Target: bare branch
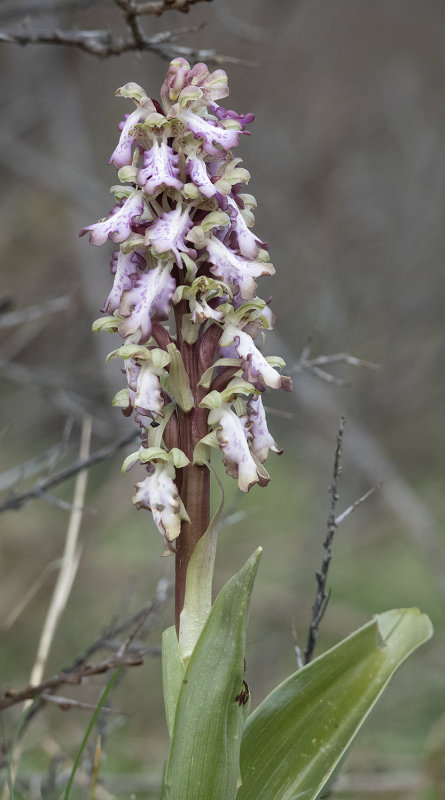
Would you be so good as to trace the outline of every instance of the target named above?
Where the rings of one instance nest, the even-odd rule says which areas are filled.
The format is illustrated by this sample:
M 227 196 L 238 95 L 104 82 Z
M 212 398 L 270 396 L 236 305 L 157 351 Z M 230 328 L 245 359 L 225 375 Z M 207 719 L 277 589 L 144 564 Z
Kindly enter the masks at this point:
M 134 3 L 136 14 L 141 15 L 151 14 L 159 16 L 167 10 L 176 10 L 184 13 L 188 13 L 192 5 L 201 2 L 209 2 L 212 0 L 159 0 L 156 2 L 155 0 L 151 0 L 148 2 L 144 2 Z
M 24 309 L 3 314 L 0 318 L 0 329 L 19 325 L 33 321 L 54 313 L 67 310 L 70 305 L 72 299 L 68 296 L 63 296 L 50 299 L 39 304 L 29 306 Z
M 362 359 L 356 357 L 344 352 L 328 355 L 320 355 L 314 358 L 309 358 L 311 346 L 311 338 L 310 338 L 305 346 L 297 363 L 290 370 L 294 372 L 308 371 L 325 381 L 340 386 L 347 385 L 348 382 L 331 374 L 322 368 L 324 366 L 343 363 L 356 367 L 363 367 L 376 370 L 380 368 L 378 364 Z
M 31 671 L 30 680 L 30 685 L 37 685 L 41 682 L 57 628 L 67 603 L 78 569 L 81 553 L 81 546 L 79 542 L 79 535 L 83 513 L 82 511 L 88 478 L 88 472 L 84 470 L 77 474 L 74 491 L 74 505 L 80 508 L 71 512 L 66 534 L 63 553 L 60 563 L 60 568 L 40 636 L 35 661 Z M 82 426 L 79 456 L 84 459 L 88 456 L 90 448 L 92 421 L 90 417 L 85 417 Z M 11 755 L 10 772 L 12 782 L 14 784 L 23 750 L 23 740 L 18 743 Z M 25 711 L 29 710 L 32 700 L 25 701 Z M 4 793 L 9 796 L 9 792 Z
M 61 442 L 55 445 L 38 455 L 17 466 L 11 468 L 0 474 L 0 492 L 17 486 L 22 480 L 30 478 L 44 471 L 53 469 L 58 460 L 66 454 L 68 447 L 67 436 L 64 435 Z
M 250 63 L 240 59 L 219 54 L 214 50 L 204 50 L 185 47 L 173 46 L 173 42 L 181 35 L 191 29 L 165 31 L 149 37 L 144 32 L 140 19 L 144 15 L 150 14 L 159 16 L 168 9 L 173 9 L 188 13 L 191 5 L 204 0 L 162 0 L 155 2 L 138 3 L 134 0 L 112 0 L 122 13 L 127 32 L 126 36 L 114 36 L 109 30 L 63 30 L 58 28 L 37 30 L 31 28 L 27 25 L 16 29 L 0 31 L 0 42 L 13 43 L 24 46 L 30 44 L 54 44 L 74 47 L 96 57 L 105 58 L 131 51 L 150 51 L 167 60 L 180 54 L 194 62 L 202 60 L 215 64 L 230 63 L 244 65 Z
M 54 689 L 62 685 L 79 685 L 86 677 L 102 674 L 121 666 L 138 666 L 143 664 L 143 655 L 133 655 L 115 656 L 93 665 L 88 663 L 80 665 L 76 672 L 61 672 L 54 676 L 41 682 L 37 686 L 30 685 L 20 690 L 8 689 L 0 699 L 0 711 L 18 703 L 35 698 L 47 690 Z
M 108 444 L 94 452 L 87 459 L 80 459 L 68 467 L 38 483 L 34 487 L 28 491 L 19 495 L 12 496 L 3 503 L 0 507 L 0 513 L 9 510 L 15 510 L 20 508 L 31 500 L 44 496 L 48 490 L 72 477 L 84 469 L 87 469 L 96 464 L 106 459 L 117 450 L 127 445 L 137 437 L 137 432 L 133 432 L 117 440 Z
M 67 710 L 71 708 L 75 708 L 95 711 L 97 707 L 93 704 L 87 703 L 64 697 L 48 693 L 49 692 L 42 692 L 41 699 L 59 706 L 63 710 Z M 124 714 L 126 713 L 103 705 L 101 712 L 105 712 L 117 714 Z
M 343 362 L 353 366 L 364 367 L 371 369 L 379 369 L 381 365 L 362 359 L 360 359 L 347 353 L 343 352 L 329 355 L 321 355 L 307 362 L 309 365 L 317 366 Z
M 102 674 L 121 666 L 140 666 L 144 661 L 144 654 L 160 655 L 160 647 L 150 646 L 142 647 L 131 645 L 134 637 L 149 620 L 154 620 L 170 595 L 171 584 L 166 580 L 162 578 L 158 584 L 156 597 L 136 613 L 124 621 L 110 628 L 88 647 L 85 652 L 70 665 L 52 677 L 43 681 L 36 686 L 30 685 L 21 690 L 9 689 L 0 698 L 0 711 L 18 703 L 39 697 L 43 692 L 48 693 L 62 685 L 80 685 L 84 679 L 94 675 Z M 96 664 L 89 663 L 88 659 L 96 652 L 110 644 L 109 640 L 134 627 L 126 642 L 121 643 L 116 654 Z M 39 710 L 40 705 L 37 701 L 37 705 L 30 709 L 30 718 Z M 114 649 L 116 643 L 112 642 Z
M 194 62 L 204 60 L 210 64 L 234 64 L 248 66 L 253 66 L 252 62 L 237 58 L 219 54 L 213 49 L 205 50 L 188 47 L 173 46 L 170 42 L 174 42 L 178 35 L 177 30 L 166 31 L 151 37 L 139 37 L 135 40 L 134 35 L 123 37 L 116 37 L 106 30 L 86 31 L 64 30 L 57 29 L 39 31 L 17 30 L 0 31 L 0 42 L 12 43 L 24 46 L 30 44 L 46 44 L 70 46 L 81 50 L 86 53 L 102 58 L 117 56 L 130 51 L 151 51 L 167 61 L 180 54 Z
M 337 518 L 336 516 L 335 522 L 337 526 L 343 522 L 345 518 L 349 516 L 353 512 L 375 492 L 379 487 L 380 489 L 380 484 L 379 484 L 372 487 L 358 499 L 353 503 L 341 514 Z
M 332 557 L 332 545 L 337 526 L 335 512 L 338 499 L 338 485 L 341 474 L 341 460 L 345 422 L 345 418 L 341 417 L 337 438 L 334 462 L 332 483 L 329 488 L 330 498 L 330 511 L 327 522 L 327 532 L 323 544 L 323 556 L 321 569 L 316 572 L 317 591 L 314 603 L 312 607 L 312 617 L 309 629 L 307 643 L 304 652 L 304 664 L 309 663 L 312 658 L 318 636 L 319 626 L 326 610 L 330 597 L 330 590 L 326 592 L 326 587 L 329 568 Z
M 109 0 L 29 0 L 18 5 L 17 0 L 13 0 L 13 2 L 6 2 L 0 10 L 0 18 L 7 18 L 25 16 L 35 16 L 58 11 L 64 11 L 68 9 L 80 10 L 109 3 Z M 137 15 L 151 15 L 160 16 L 166 11 L 171 10 L 175 10 L 187 13 L 191 6 L 205 0 L 153 0 L 150 2 L 142 2 L 135 4 L 134 13 Z

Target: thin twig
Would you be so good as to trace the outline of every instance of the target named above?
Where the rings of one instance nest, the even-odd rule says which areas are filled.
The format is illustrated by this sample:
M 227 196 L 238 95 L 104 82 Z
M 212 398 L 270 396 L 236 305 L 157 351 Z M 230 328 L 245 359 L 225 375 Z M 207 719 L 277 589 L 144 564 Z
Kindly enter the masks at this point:
M 77 475 L 73 503 L 74 508 L 70 516 L 60 570 L 43 628 L 40 639 L 36 661 L 31 674 L 30 682 L 34 684 L 41 681 L 51 646 L 59 621 L 67 603 L 78 567 L 80 558 L 80 549 L 78 541 L 83 512 L 83 508 L 88 476 L 87 470 L 83 469 Z M 90 446 L 92 425 L 91 418 L 86 417 L 82 426 L 80 450 L 79 454 L 83 461 L 87 460 Z
M 64 711 L 72 708 L 96 711 L 96 705 L 89 703 L 79 701 L 74 699 L 52 694 L 48 692 L 42 692 L 41 696 L 42 700 L 52 703 L 58 706 Z M 101 711 L 116 714 L 122 715 L 125 713 L 107 706 L 103 706 Z
M 30 44 L 54 44 L 74 47 L 92 55 L 102 58 L 117 56 L 130 51 L 150 51 L 167 60 L 180 54 L 193 61 L 205 60 L 210 63 L 232 63 L 246 66 L 250 63 L 240 59 L 219 54 L 214 50 L 203 50 L 173 45 L 178 36 L 178 31 L 165 31 L 150 37 L 146 35 L 141 24 L 141 17 L 148 14 L 161 15 L 167 8 L 187 12 L 192 4 L 203 0 L 163 0 L 159 2 L 138 3 L 133 0 L 114 0 L 114 4 L 118 6 L 122 13 L 127 32 L 126 36 L 113 36 L 109 30 L 62 30 L 58 28 L 37 30 L 26 27 L 0 31 L 0 42 L 13 43 L 23 46 Z
M 288 411 L 264 405 L 264 409 L 268 414 L 282 418 L 282 419 L 293 420 L 295 416 L 293 412 Z
M 13 496 L 9 498 L 0 506 L 0 513 L 9 510 L 15 510 L 20 508 L 31 500 L 44 496 L 48 490 L 72 477 L 81 471 L 101 462 L 111 455 L 117 450 L 128 445 L 137 437 L 136 431 L 121 438 L 104 446 L 93 453 L 87 459 L 81 459 L 75 462 L 68 467 L 38 483 L 30 490 L 22 494 Z
M 340 363 L 345 363 L 351 366 L 372 369 L 379 369 L 379 365 L 373 362 L 358 358 L 347 353 L 343 352 L 327 355 L 320 355 L 314 358 L 309 358 L 311 346 L 311 338 L 305 346 L 297 363 L 291 368 L 291 372 L 300 372 L 304 370 L 309 372 L 327 382 L 340 386 L 347 385 L 348 382 L 343 379 L 333 375 L 321 367 Z
M 96 794 L 96 787 L 99 770 L 101 754 L 102 746 L 101 736 L 99 733 L 96 738 L 96 744 L 92 768 L 91 783 L 89 798 L 89 800 L 95 800 Z M 106 707 L 102 707 L 102 711 L 104 711 Z
M 49 654 L 58 624 L 65 609 L 77 571 L 80 559 L 81 551 L 78 540 L 82 518 L 82 512 L 88 476 L 87 470 L 78 472 L 74 490 L 74 508 L 71 513 L 66 535 L 63 555 L 60 564 L 60 569 L 40 636 L 35 662 L 31 671 L 30 684 L 37 685 L 41 682 Z M 79 455 L 83 461 L 88 457 L 91 439 L 92 421 L 90 417 L 86 417 L 83 422 Z M 23 745 L 23 739 L 16 747 L 12 757 L 11 768 L 12 781 L 14 783 L 22 753 Z M 10 796 L 9 787 L 5 786 L 3 796 L 5 800 Z M 32 700 L 28 700 L 25 704 L 26 711 Z
M 20 4 L 15 0 L 12 2 L 6 2 L 0 10 L 0 18 L 24 16 L 34 16 L 49 13 L 53 13 L 60 10 L 64 11 L 69 8 L 76 10 L 80 10 L 86 7 L 89 9 L 93 6 L 102 5 L 109 2 L 109 0 L 31 0 Z M 175 10 L 187 13 L 191 6 L 205 0 L 152 0 L 148 2 L 142 2 L 135 4 L 134 14 L 139 15 L 151 15 L 160 16 L 166 11 Z
M 110 647 L 114 650 L 122 650 L 122 643 L 117 644 L 113 639 L 135 626 L 134 636 L 138 633 L 143 625 L 150 619 L 154 621 L 158 613 L 166 603 L 171 594 L 172 584 L 167 580 L 163 578 L 158 583 L 156 597 L 137 612 L 122 622 L 110 627 L 77 658 L 69 666 L 65 667 L 56 675 L 49 679 L 43 681 L 37 686 L 28 686 L 21 690 L 8 689 L 0 699 L 0 711 L 10 706 L 33 698 L 48 690 L 54 689 L 63 684 L 79 685 L 87 676 L 101 674 L 119 666 L 136 666 L 142 664 L 144 653 L 149 653 L 155 656 L 160 655 L 160 648 L 154 645 L 143 648 L 131 646 L 132 636 L 124 655 L 117 653 L 106 660 L 93 665 L 87 660 L 98 651 Z M 149 626 L 147 633 L 151 630 L 153 626 Z
M 353 512 L 375 492 L 380 486 L 379 483 L 371 488 L 358 499 L 354 502 L 343 512 L 337 517 L 336 516 L 335 522 L 337 526 L 341 524 L 344 520 L 347 517 Z
M 20 325 L 39 319 L 58 312 L 65 311 L 70 307 L 71 299 L 69 296 L 63 296 L 50 299 L 39 304 L 31 305 L 21 310 L 16 310 L 3 314 L 0 318 L 0 329 Z
M 82 683 L 85 678 L 95 675 L 103 674 L 120 666 L 139 666 L 144 663 L 143 655 L 136 655 L 114 656 L 95 664 L 84 663 L 74 672 L 61 672 L 54 676 L 41 682 L 37 685 L 29 685 L 20 690 L 8 689 L 0 699 L 0 711 L 18 703 L 33 699 L 42 694 L 45 690 L 49 690 L 57 688 L 62 685 L 78 685 Z
M 56 569 L 60 567 L 61 559 L 56 559 L 45 565 L 45 567 L 40 574 L 27 591 L 20 601 L 7 616 L 3 622 L 0 621 L 0 630 L 8 630 L 16 621 L 33 599 L 50 574 Z
M 304 664 L 309 663 L 312 659 L 319 631 L 319 627 L 330 599 L 330 590 L 326 591 L 326 587 L 329 568 L 332 557 L 332 545 L 337 526 L 335 512 L 338 499 L 338 485 L 341 474 L 341 460 L 345 422 L 345 418 L 341 417 L 337 438 L 334 462 L 332 483 L 329 488 L 330 500 L 330 510 L 327 521 L 327 532 L 323 544 L 323 555 L 321 569 L 315 573 L 317 582 L 317 591 L 314 603 L 312 607 L 312 615 L 306 647 L 304 651 Z
M 233 64 L 245 66 L 253 66 L 253 62 L 217 53 L 214 49 L 204 50 L 170 44 L 170 40 L 174 41 L 177 35 L 176 31 L 166 31 L 159 35 L 134 39 L 134 36 L 118 37 L 105 30 L 78 31 L 54 29 L 37 31 L 17 30 L 8 30 L 0 31 L 0 42 L 12 43 L 24 46 L 31 44 L 45 44 L 69 46 L 79 49 L 88 54 L 101 58 L 107 58 L 113 56 L 118 56 L 126 52 L 145 51 L 153 52 L 162 58 L 168 60 L 179 54 L 194 62 L 202 60 L 212 64 Z
M 63 672 L 74 672 L 92 656 L 93 654 L 102 649 L 109 648 L 112 641 L 121 634 L 127 631 L 133 626 L 139 626 L 136 632 L 140 629 L 139 622 L 146 623 L 149 618 L 155 619 L 157 613 L 162 609 L 170 595 L 172 586 L 167 580 L 161 579 L 158 584 L 156 597 L 136 613 L 122 622 L 111 626 L 103 632 L 101 636 L 86 649 L 81 657 L 75 660 L 70 667 L 64 669 Z M 159 654 L 159 650 L 153 647 L 152 654 Z

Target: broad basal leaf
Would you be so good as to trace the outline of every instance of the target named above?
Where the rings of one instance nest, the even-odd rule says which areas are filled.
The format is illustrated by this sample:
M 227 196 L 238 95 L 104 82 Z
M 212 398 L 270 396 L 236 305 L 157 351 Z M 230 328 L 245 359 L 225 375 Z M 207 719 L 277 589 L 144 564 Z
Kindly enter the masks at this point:
M 315 800 L 329 780 L 344 756 L 353 739 L 394 672 L 410 653 L 431 636 L 432 626 L 427 616 L 414 609 L 391 610 L 380 615 L 336 646 L 291 676 L 276 688 L 249 717 L 244 732 L 241 751 L 241 774 L 243 782 L 236 800 Z
M 215 602 L 202 632 L 195 646 L 184 676 L 177 703 L 166 782 L 168 800 L 234 800 L 239 777 L 239 753 L 245 716 L 244 703 L 247 699 L 243 686 L 245 639 L 249 602 L 261 552 L 260 547 L 240 571 L 222 589 Z

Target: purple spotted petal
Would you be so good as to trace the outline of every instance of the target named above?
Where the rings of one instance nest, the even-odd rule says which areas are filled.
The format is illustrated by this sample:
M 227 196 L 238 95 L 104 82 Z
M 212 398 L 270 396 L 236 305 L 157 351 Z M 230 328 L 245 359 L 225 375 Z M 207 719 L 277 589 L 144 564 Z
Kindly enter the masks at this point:
M 272 265 L 267 262 L 255 261 L 251 261 L 234 253 L 231 249 L 227 248 L 221 241 L 213 236 L 207 241 L 208 259 L 212 265 L 211 272 L 233 286 L 238 287 L 242 297 L 246 300 L 255 297 L 256 284 L 254 278 L 266 275 L 273 275 L 275 271 Z
M 114 281 L 112 289 L 108 296 L 102 311 L 106 313 L 111 314 L 119 308 L 123 292 L 127 290 L 131 289 L 138 274 L 138 266 L 141 266 L 141 261 L 145 263 L 143 259 L 139 253 L 124 254 L 119 250 L 112 253 L 111 269 L 114 276 Z
M 243 114 L 239 114 L 232 110 L 227 109 L 213 102 L 209 104 L 209 109 L 218 119 L 223 120 L 227 119 L 236 120 L 241 125 L 242 131 L 249 124 L 253 122 L 255 118 L 255 114 L 251 113 Z
M 155 196 L 167 187 L 169 187 L 179 190 L 183 187 L 183 183 L 179 179 L 179 171 L 178 167 L 179 157 L 165 141 L 159 142 L 155 140 L 151 149 L 144 152 L 144 168 L 139 170 L 137 174 L 137 183 L 149 194 Z
M 177 488 L 174 481 L 175 473 L 174 467 L 169 463 L 162 462 L 157 464 L 153 473 L 135 485 L 136 491 L 132 499 L 138 509 L 143 508 L 151 510 L 156 525 L 163 536 L 167 546 L 177 538 L 180 532 L 182 513 Z
M 187 163 L 186 168 L 187 173 L 190 175 L 191 180 L 195 183 L 202 195 L 209 198 L 214 196 L 217 192 L 216 188 L 210 179 L 207 169 L 207 165 L 202 158 L 195 157 L 190 157 Z
M 134 287 L 123 294 L 119 312 L 125 319 L 120 322 L 118 330 L 121 336 L 126 337 L 139 331 L 139 342 L 145 342 L 150 338 L 153 320 L 162 320 L 168 317 L 171 299 L 176 287 L 176 283 L 169 271 L 168 267 L 158 266 L 143 274 L 138 278 Z
M 271 448 L 274 452 L 281 453 L 282 451 L 278 449 L 276 444 L 268 429 L 264 407 L 262 401 L 261 396 L 254 396 L 248 400 L 247 407 L 249 422 L 249 434 L 251 438 L 250 445 L 251 452 L 263 463 L 267 458 L 269 450 Z
M 146 244 L 153 247 L 154 251 L 158 253 L 166 253 L 170 251 L 174 254 L 178 267 L 182 268 L 182 262 L 180 256 L 180 252 L 184 252 L 192 257 L 196 257 L 196 251 L 185 245 L 184 238 L 186 236 L 193 224 L 189 217 L 189 212 L 187 207 L 183 208 L 179 205 L 173 211 L 165 213 L 152 224 L 146 231 Z
M 125 119 L 122 127 L 118 145 L 113 152 L 110 158 L 109 163 L 114 165 L 118 169 L 124 166 L 132 165 L 132 148 L 134 141 L 134 137 L 130 133 L 131 129 L 144 118 L 144 111 L 139 107 L 129 115 L 125 115 Z
M 211 410 L 208 419 L 210 425 L 218 423 L 217 436 L 222 454 L 224 464 L 228 475 L 238 480 L 238 485 L 241 491 L 246 492 L 255 484 L 265 485 L 268 481 L 258 473 L 258 469 L 249 448 L 246 425 L 247 418 L 239 418 L 230 408 L 222 406 L 221 408 Z
M 260 248 L 264 248 L 266 244 L 256 237 L 248 227 L 240 210 L 236 202 L 231 197 L 227 197 L 229 209 L 228 212 L 231 219 L 232 229 L 235 233 L 240 254 L 250 259 L 255 259 L 258 255 Z
M 143 213 L 144 205 L 143 197 L 141 191 L 135 191 L 128 197 L 122 205 L 119 204 L 114 207 L 110 215 L 105 219 L 84 228 L 80 231 L 79 236 L 83 236 L 86 232 L 90 232 L 89 243 L 97 246 L 104 244 L 108 238 L 117 243 L 123 242 L 129 237 L 132 232 L 132 222 Z
M 268 363 L 263 355 L 256 347 L 250 335 L 244 331 L 240 330 L 233 326 L 227 326 L 221 339 L 221 343 L 224 347 L 233 340 L 233 344 L 238 355 L 242 360 L 244 369 L 246 376 L 246 380 L 256 383 L 259 381 L 269 387 L 276 389 L 280 388 L 282 384 L 282 376 Z
M 215 145 L 218 145 L 226 151 L 238 145 L 239 141 L 239 136 L 243 131 L 227 129 L 219 125 L 214 121 L 204 119 L 191 111 L 187 110 L 180 114 L 180 119 L 193 134 L 195 138 L 203 138 L 203 149 L 210 155 L 218 155 L 222 151 Z
M 156 414 L 161 414 L 164 405 L 159 378 L 153 371 L 153 367 L 149 361 L 144 361 L 141 366 L 137 381 L 137 391 L 134 403 L 135 408 L 141 413 Z

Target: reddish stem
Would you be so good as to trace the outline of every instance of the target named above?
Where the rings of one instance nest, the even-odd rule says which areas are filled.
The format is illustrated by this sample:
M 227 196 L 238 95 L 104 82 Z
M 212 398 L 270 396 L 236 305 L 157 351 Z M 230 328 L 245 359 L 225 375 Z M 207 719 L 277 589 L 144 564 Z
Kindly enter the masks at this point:
M 177 330 L 177 346 L 182 356 L 194 399 L 194 407 L 188 414 L 178 409 L 178 431 L 179 447 L 187 456 L 191 463 L 182 470 L 179 488 L 180 495 L 190 519 L 190 523 L 182 522 L 181 531 L 176 543 L 175 586 L 175 621 L 177 633 L 179 634 L 180 614 L 184 604 L 185 589 L 187 568 L 195 546 L 207 529 L 210 521 L 210 472 L 206 466 L 192 465 L 193 453 L 196 443 L 208 433 L 207 424 L 208 409 L 199 408 L 199 403 L 207 391 L 198 385 L 203 373 L 213 361 L 213 357 L 220 331 L 216 329 L 212 336 L 206 336 L 204 347 L 202 339 L 191 345 L 182 340 L 181 327 L 181 318 L 186 309 L 181 301 L 175 309 Z

